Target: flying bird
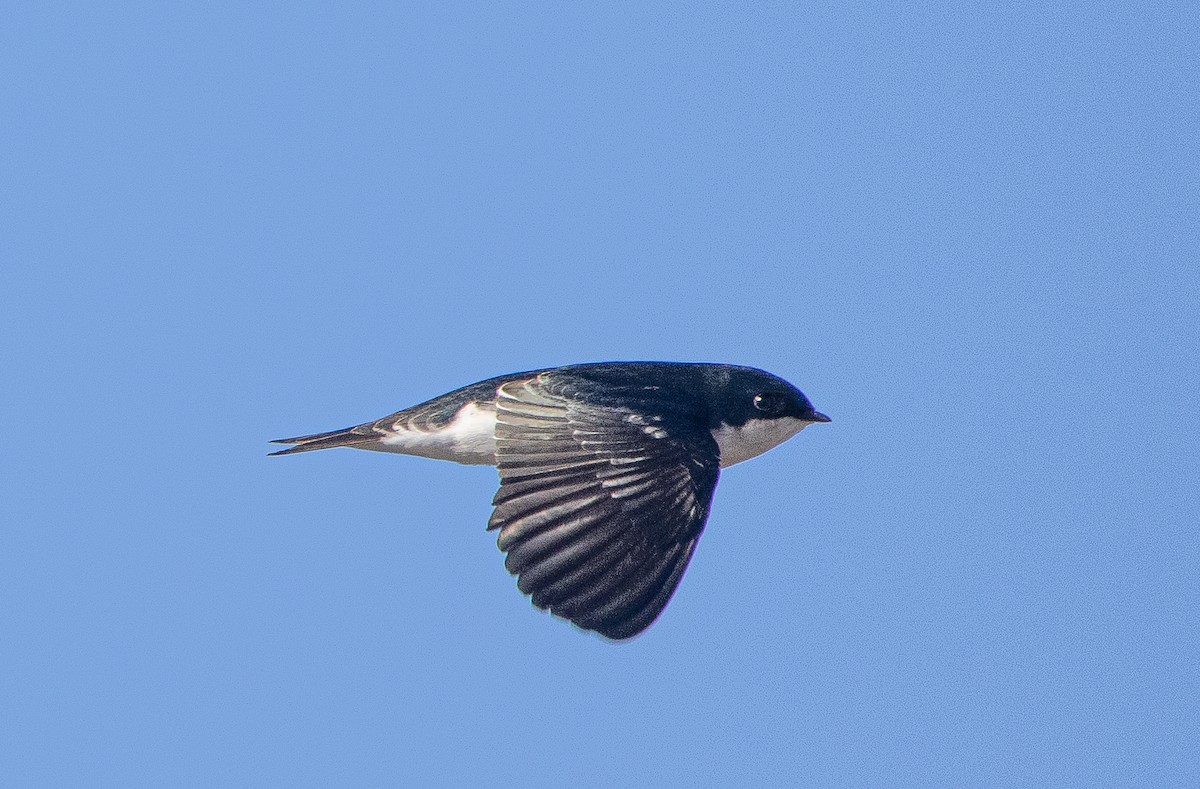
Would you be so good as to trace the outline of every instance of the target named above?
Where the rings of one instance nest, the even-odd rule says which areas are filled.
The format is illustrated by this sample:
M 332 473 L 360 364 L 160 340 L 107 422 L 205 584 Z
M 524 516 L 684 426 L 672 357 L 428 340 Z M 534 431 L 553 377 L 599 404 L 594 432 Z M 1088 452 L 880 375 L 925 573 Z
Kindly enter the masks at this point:
M 504 375 L 466 386 L 377 420 L 341 430 L 274 441 L 295 446 L 271 454 L 275 456 L 338 447 L 407 454 L 462 463 L 497 465 L 501 481 L 487 529 L 498 530 L 497 546 L 506 554 L 505 566 L 534 605 L 615 641 L 638 635 L 658 617 L 676 589 L 704 528 L 720 469 L 757 456 L 816 422 L 829 422 L 796 386 L 756 368 L 720 364 L 661 362 L 618 362 L 573 365 Z

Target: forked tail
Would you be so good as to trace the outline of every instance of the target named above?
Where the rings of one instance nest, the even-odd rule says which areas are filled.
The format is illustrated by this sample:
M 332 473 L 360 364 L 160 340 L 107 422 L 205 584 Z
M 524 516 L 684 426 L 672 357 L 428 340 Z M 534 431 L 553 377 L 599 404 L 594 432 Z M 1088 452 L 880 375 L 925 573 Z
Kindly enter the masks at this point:
M 353 427 L 329 432 L 291 438 L 272 440 L 271 443 L 296 445 L 289 448 L 270 453 L 270 456 L 283 455 L 316 450 L 339 447 L 360 447 L 365 444 L 373 443 L 378 440 L 378 433 L 373 430 L 370 425 L 360 425 Z

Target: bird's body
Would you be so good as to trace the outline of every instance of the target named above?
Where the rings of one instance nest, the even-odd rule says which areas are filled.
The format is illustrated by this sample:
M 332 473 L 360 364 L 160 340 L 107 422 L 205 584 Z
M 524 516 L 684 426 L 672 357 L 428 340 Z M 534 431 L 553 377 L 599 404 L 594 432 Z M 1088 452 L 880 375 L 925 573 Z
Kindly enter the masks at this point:
M 714 364 L 627 362 L 577 365 L 511 374 L 481 381 L 388 416 L 344 430 L 280 440 L 295 445 L 274 455 L 343 446 L 499 467 L 501 483 L 488 529 L 500 529 L 498 544 L 508 555 L 506 565 L 538 606 L 616 640 L 638 634 L 653 621 L 672 595 L 704 525 L 719 469 L 761 454 L 814 422 L 828 422 L 793 385 L 758 369 Z

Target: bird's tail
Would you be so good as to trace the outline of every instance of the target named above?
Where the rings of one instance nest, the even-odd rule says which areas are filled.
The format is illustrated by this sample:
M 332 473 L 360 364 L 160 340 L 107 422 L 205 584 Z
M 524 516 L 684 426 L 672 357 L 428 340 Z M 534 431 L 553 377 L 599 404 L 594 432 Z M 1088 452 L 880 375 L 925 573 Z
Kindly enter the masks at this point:
M 357 447 L 376 442 L 379 437 L 369 424 L 329 432 L 297 437 L 273 440 L 271 443 L 296 445 L 289 448 L 270 453 L 270 456 L 283 455 L 329 448 L 342 447 Z

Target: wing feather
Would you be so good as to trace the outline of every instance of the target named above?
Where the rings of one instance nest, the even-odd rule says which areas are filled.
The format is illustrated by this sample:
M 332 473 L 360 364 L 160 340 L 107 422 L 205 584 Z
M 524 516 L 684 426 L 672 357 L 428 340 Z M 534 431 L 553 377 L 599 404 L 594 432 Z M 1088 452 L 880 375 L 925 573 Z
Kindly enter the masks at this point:
M 497 460 L 501 479 L 488 529 L 498 529 L 497 544 L 507 553 L 505 567 L 518 576 L 518 586 L 539 607 L 614 639 L 630 638 L 648 627 L 667 604 L 686 568 L 705 523 L 719 471 L 719 453 L 710 433 L 700 421 L 683 420 L 671 404 L 627 392 L 588 399 L 588 388 L 559 371 L 548 371 L 524 380 L 510 381 L 499 387 L 497 397 Z

